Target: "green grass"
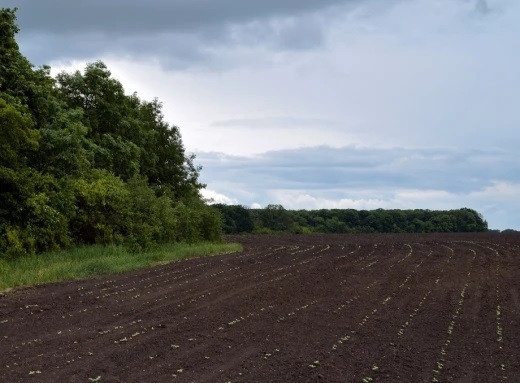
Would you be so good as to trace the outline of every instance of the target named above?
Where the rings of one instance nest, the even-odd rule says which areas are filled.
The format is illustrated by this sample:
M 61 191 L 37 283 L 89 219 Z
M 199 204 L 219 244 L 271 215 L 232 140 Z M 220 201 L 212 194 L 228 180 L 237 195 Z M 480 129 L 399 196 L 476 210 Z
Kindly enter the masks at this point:
M 122 246 L 84 246 L 71 249 L 23 257 L 13 260 L 0 260 L 0 291 L 21 286 L 27 286 L 59 281 L 80 279 L 98 275 L 122 273 L 132 270 L 149 267 L 160 264 L 195 257 L 213 255 L 229 252 L 239 251 L 243 248 L 239 244 L 207 243 L 195 244 L 175 244 L 161 245 L 147 251 L 137 253 L 129 251 Z

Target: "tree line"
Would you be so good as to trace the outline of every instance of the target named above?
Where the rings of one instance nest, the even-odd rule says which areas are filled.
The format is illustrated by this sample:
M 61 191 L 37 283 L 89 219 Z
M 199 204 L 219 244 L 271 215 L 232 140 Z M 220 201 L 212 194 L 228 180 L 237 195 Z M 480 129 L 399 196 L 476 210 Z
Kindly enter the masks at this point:
M 215 207 L 222 213 L 224 225 L 223 229 L 225 234 L 256 233 L 293 233 L 298 234 L 321 233 L 418 233 L 441 232 L 485 232 L 488 228 L 487 223 L 479 213 L 471 209 L 465 208 L 446 211 L 434 211 L 421 209 L 409 210 L 386 210 L 382 209 L 370 210 L 338 209 L 304 210 L 286 210 L 282 205 L 269 205 L 263 209 L 249 209 L 243 206 L 216 204 Z
M 127 95 L 119 81 L 113 78 L 105 64 L 100 61 L 88 64 L 83 72 L 61 73 L 53 79 L 49 66 L 35 68 L 21 53 L 15 37 L 19 30 L 16 21 L 16 9 L 2 8 L 0 12 L 0 256 L 11 257 L 61 248 L 76 244 L 123 244 L 139 249 L 157 243 L 182 241 L 217 240 L 221 235 L 221 218 L 219 212 L 205 203 L 199 192 L 203 185 L 198 181 L 200 168 L 194 164 L 194 156 L 185 152 L 179 129 L 164 120 L 161 103 L 157 100 L 144 101 L 135 94 Z

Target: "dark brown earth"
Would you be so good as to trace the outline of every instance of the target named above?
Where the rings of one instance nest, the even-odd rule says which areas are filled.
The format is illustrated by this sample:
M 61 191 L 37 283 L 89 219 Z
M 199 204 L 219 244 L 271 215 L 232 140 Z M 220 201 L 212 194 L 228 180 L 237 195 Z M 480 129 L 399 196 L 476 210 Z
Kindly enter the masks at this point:
M 476 235 L 416 235 L 272 236 L 231 238 L 244 244 L 244 252 L 214 257 L 188 260 L 123 275 L 102 277 L 76 282 L 67 282 L 17 290 L 0 297 L 0 382 L 7 382 L 415 382 L 520 382 L 520 237 L 485 234 Z

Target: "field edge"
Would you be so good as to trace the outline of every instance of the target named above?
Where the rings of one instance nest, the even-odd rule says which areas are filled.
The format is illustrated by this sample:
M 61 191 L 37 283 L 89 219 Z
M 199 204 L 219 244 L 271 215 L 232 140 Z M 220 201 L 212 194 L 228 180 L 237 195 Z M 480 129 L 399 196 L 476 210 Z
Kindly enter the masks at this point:
M 94 245 L 77 247 L 70 249 L 23 257 L 12 260 L 0 260 L 0 295 L 4 295 L 17 289 L 51 283 L 78 280 L 105 275 L 124 273 L 197 257 L 214 256 L 238 252 L 243 250 L 243 246 L 238 243 L 203 242 L 192 244 L 180 243 L 159 245 L 149 250 L 141 252 L 132 252 L 121 246 L 112 245 L 108 246 Z

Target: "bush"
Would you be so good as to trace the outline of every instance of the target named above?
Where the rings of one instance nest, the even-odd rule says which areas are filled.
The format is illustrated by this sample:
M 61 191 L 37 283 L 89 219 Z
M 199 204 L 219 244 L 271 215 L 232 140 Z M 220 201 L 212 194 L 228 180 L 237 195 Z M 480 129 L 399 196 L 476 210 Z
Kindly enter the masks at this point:
M 122 180 L 111 173 L 103 170 L 93 170 L 87 179 L 79 179 L 74 182 L 74 190 L 76 198 L 77 213 L 72 223 L 73 233 L 77 242 L 84 243 L 90 243 L 107 244 L 114 243 L 119 244 L 123 242 L 123 238 L 127 224 L 131 218 L 129 210 L 130 202 L 130 194 Z
M 150 187 L 146 178 L 142 176 L 135 176 L 125 184 L 130 196 L 129 215 L 126 225 L 126 237 L 125 242 L 132 248 L 137 250 L 149 248 L 153 243 L 163 243 L 174 242 L 177 238 L 179 234 L 179 221 L 176 215 L 172 200 L 168 195 L 164 195 L 157 197 L 155 191 Z
M 4 232 L 2 236 L 5 238 L 3 242 L 4 250 L 4 257 L 9 259 L 14 258 L 25 255 L 33 254 L 36 250 L 36 240 L 31 234 L 29 230 L 16 227 L 6 227 Z
M 257 227 L 259 226 L 255 227 L 253 233 L 256 234 L 265 234 L 270 235 L 268 234 L 273 234 L 273 231 L 271 229 L 264 227 Z
M 220 241 L 222 238 L 222 217 L 219 211 L 211 207 L 206 206 L 202 205 L 202 208 L 200 212 L 199 231 L 201 236 L 203 240 L 208 241 Z
M 190 209 L 187 205 L 181 202 L 175 206 L 174 211 L 174 215 L 178 223 L 176 240 L 189 243 L 193 243 L 201 240 L 202 238 L 199 228 L 201 224 L 201 218 L 194 209 Z
M 0 211 L 0 226 L 0 251 L 11 257 L 60 248 L 69 245 L 71 241 L 69 230 L 69 219 L 74 213 L 74 195 L 68 190 L 66 181 L 59 181 L 50 175 L 43 175 L 38 172 L 30 170 L 23 170 L 18 172 L 0 172 L 0 184 L 5 187 L 0 194 L 5 210 Z

